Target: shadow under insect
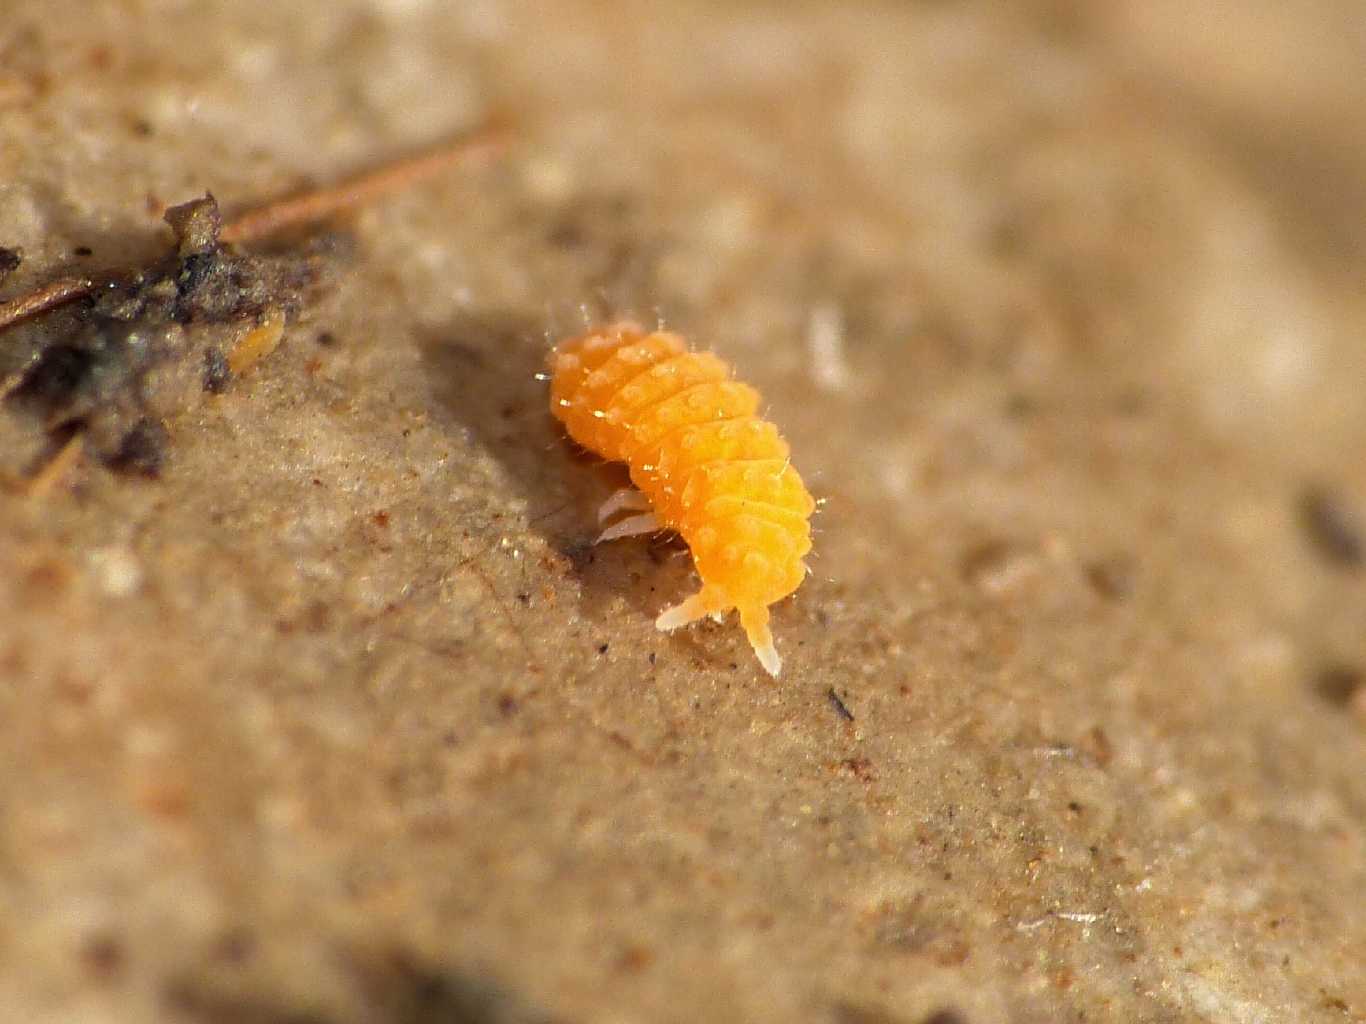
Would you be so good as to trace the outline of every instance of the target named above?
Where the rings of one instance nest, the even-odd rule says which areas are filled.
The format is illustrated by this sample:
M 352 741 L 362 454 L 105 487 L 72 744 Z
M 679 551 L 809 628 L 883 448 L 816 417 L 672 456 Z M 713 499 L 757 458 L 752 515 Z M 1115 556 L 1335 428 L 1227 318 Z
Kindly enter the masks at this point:
M 419 339 L 424 360 L 429 368 L 435 396 L 442 406 L 504 469 L 526 507 L 526 525 L 559 554 L 581 590 L 584 615 L 606 631 L 610 607 L 624 601 L 632 618 L 649 627 L 660 610 L 696 588 L 687 546 L 672 532 L 599 545 L 597 511 L 609 494 L 631 484 L 624 466 L 606 462 L 572 442 L 548 410 L 548 387 L 543 378 L 549 346 L 538 325 L 521 316 L 482 310 L 459 319 Z

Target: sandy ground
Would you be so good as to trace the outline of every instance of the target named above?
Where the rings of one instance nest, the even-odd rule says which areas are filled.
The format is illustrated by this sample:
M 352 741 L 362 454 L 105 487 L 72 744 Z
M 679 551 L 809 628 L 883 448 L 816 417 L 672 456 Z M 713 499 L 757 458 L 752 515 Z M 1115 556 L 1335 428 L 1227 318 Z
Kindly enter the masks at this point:
M 356 171 L 509 111 L 517 141 L 498 165 L 450 173 L 345 220 L 352 247 L 267 360 L 198 406 L 164 419 L 171 446 L 157 480 L 85 459 L 36 499 L 18 483 L 49 439 L 15 401 L 0 420 L 0 790 L 0 1006 L 7 1021 L 298 1024 L 543 1021 L 807 1021 L 854 1024 L 1104 1021 L 1241 1023 L 1366 1021 L 1366 401 L 1366 76 L 1366 15 L 1350 0 L 1244 0 L 1210 15 L 1177 0 L 818 4 L 5 0 L 0 32 L 0 245 L 24 252 L 0 288 L 5 299 L 60 276 L 148 264 L 171 245 L 162 210 L 211 190 L 230 212 Z M 764 677 L 734 623 L 659 635 L 652 615 L 694 587 L 687 551 L 665 538 L 592 548 L 595 507 L 623 478 L 563 442 L 536 379 L 549 339 L 617 315 L 657 318 L 723 354 L 763 391 L 822 507 L 813 576 L 775 615 L 784 678 Z M 78 308 L 0 334 L 0 370 L 60 342 Z

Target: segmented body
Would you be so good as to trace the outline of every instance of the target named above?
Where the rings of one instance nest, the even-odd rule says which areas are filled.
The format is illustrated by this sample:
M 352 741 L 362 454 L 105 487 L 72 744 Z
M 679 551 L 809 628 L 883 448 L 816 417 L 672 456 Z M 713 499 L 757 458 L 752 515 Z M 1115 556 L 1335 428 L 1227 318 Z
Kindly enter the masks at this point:
M 710 614 L 719 618 L 734 608 L 763 666 L 776 677 L 780 664 L 769 628 L 769 606 L 795 591 L 807 573 L 803 558 L 811 548 L 809 518 L 816 505 L 789 459 L 789 448 L 774 425 L 756 415 L 761 399 L 754 389 L 733 379 L 728 365 L 712 353 L 691 351 L 680 336 L 662 331 L 646 333 L 633 324 L 619 324 L 561 343 L 551 354 L 551 410 L 576 442 L 609 460 L 626 462 L 633 483 L 648 501 L 652 515 L 636 517 L 647 528 L 674 529 L 687 542 L 703 585 L 696 595 L 663 613 L 656 624 L 668 630 Z M 604 537 L 641 531 L 627 528 Z

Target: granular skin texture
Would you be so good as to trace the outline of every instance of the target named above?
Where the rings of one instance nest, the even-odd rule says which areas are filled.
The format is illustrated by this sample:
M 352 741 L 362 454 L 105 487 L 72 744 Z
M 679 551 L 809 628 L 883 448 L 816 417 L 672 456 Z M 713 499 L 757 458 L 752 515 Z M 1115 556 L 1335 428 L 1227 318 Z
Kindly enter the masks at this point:
M 661 331 L 645 335 L 635 325 L 621 324 L 565 342 L 552 353 L 551 409 L 576 441 L 605 458 L 629 464 L 632 483 L 647 497 L 659 524 L 680 534 L 691 549 L 703 586 L 699 593 L 660 619 L 661 629 L 738 608 L 742 627 L 764 666 L 776 676 L 777 664 L 769 623 L 769 606 L 794 592 L 808 573 L 803 557 L 812 549 L 809 519 L 816 505 L 789 459 L 789 447 L 772 424 L 757 416 L 761 396 L 751 387 L 731 379 L 730 366 L 712 353 L 690 351 L 681 336 Z

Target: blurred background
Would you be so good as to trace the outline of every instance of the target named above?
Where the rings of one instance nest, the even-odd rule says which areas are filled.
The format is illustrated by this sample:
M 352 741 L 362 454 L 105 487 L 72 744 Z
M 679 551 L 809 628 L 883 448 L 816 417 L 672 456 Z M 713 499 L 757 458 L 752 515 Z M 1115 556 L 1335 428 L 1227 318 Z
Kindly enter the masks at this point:
M 1366 577 L 1366 288 L 1366 10 L 1350 0 L 751 3 L 679 2 L 3 0 L 0 44 L 0 299 L 69 275 L 126 279 L 172 256 L 165 210 L 210 191 L 230 216 L 423 150 L 500 114 L 512 127 L 506 152 L 237 254 L 323 268 L 315 289 L 270 294 L 249 313 L 289 312 L 281 347 L 213 393 L 158 406 L 156 471 L 130 471 L 91 447 L 45 472 L 59 438 L 21 399 L 26 368 L 96 323 L 85 301 L 0 332 L 0 1019 L 55 1022 L 808 1021 L 847 1023 L 1366 1021 Z M 623 476 L 568 446 L 548 414 L 538 372 L 554 339 L 620 315 L 660 322 L 721 353 L 761 390 L 822 508 L 812 578 L 774 614 L 784 680 L 763 677 L 734 624 L 659 636 L 652 617 L 694 587 L 687 551 L 667 537 L 593 547 L 595 510 Z M 134 400 L 151 378 L 99 392 L 107 406 Z M 201 358 L 205 325 L 185 322 L 184 351 Z

